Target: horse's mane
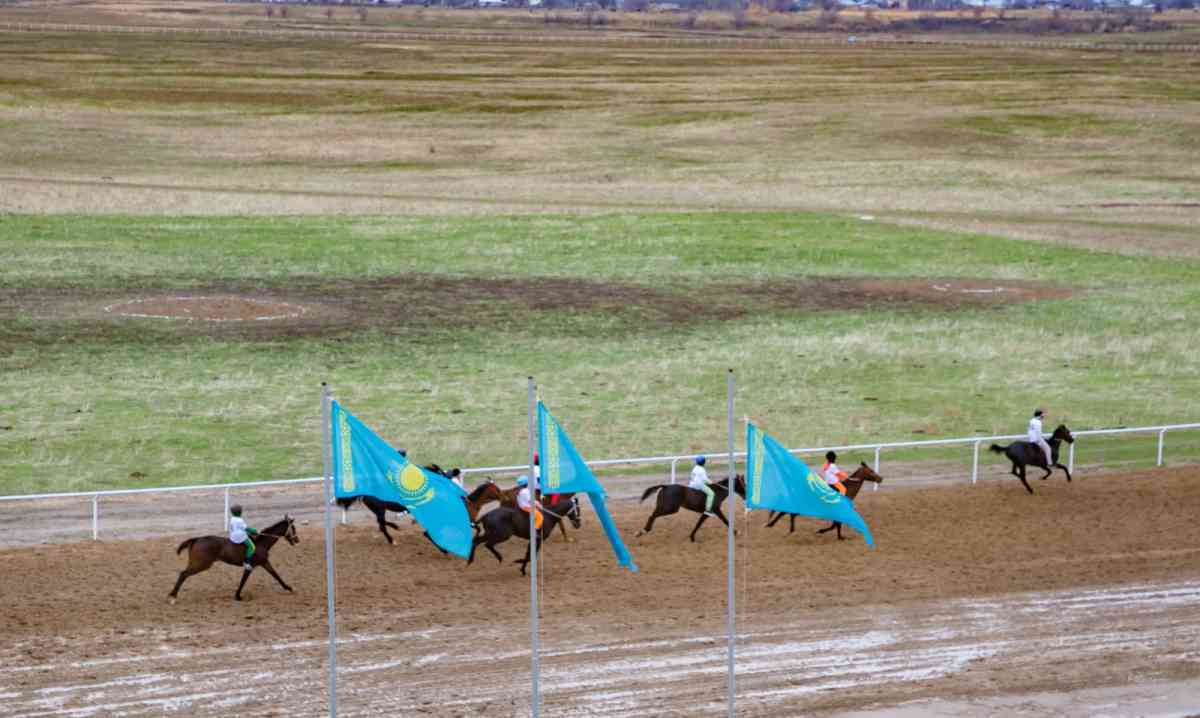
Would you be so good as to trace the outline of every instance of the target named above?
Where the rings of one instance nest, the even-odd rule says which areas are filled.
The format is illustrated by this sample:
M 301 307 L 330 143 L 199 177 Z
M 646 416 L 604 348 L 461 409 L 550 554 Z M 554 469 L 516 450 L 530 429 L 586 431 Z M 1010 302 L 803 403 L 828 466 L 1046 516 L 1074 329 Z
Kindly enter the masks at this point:
M 490 482 L 485 482 L 474 488 L 467 496 L 467 500 L 473 502 L 477 501 L 488 487 L 495 485 Z
M 285 518 L 262 530 L 260 533 L 281 536 L 282 534 L 278 530 L 285 528 L 291 519 L 289 518 Z

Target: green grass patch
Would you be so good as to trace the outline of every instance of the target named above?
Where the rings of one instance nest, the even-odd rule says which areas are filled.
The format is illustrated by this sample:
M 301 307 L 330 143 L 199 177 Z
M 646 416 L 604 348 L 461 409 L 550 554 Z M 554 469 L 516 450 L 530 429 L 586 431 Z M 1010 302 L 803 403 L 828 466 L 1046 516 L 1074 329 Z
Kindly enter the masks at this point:
M 319 472 L 318 385 L 328 380 L 345 405 L 415 457 L 448 465 L 510 464 L 524 457 L 524 378 L 532 373 L 585 456 L 597 458 L 718 449 L 724 445 L 724 370 L 737 368 L 737 415 L 748 414 L 790 445 L 810 445 L 1017 432 L 1035 404 L 1075 428 L 1196 420 L 1193 398 L 1200 389 L 1200 347 L 1192 325 L 1200 291 L 1195 261 L 1128 256 L 823 215 L 710 213 L 432 219 L 373 217 L 269 218 L 0 217 L 0 368 L 11 388 L 0 402 L 0 494 L 295 477 Z M 324 315 L 302 330 L 111 318 L 101 307 L 122 298 L 214 289 L 306 302 Z M 858 307 L 805 301 L 805 294 L 831 295 L 840 283 L 870 277 L 917 281 L 950 278 L 1071 284 L 1070 298 L 993 306 L 872 302 Z

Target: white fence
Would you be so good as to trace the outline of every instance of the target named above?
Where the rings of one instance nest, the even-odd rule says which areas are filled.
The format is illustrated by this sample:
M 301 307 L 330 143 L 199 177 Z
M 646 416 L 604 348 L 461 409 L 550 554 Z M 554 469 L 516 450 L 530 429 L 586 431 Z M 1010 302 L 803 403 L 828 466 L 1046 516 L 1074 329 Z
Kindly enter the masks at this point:
M 260 489 L 292 485 L 315 484 L 322 481 L 321 477 L 297 479 L 190 486 L 6 496 L 0 496 L 0 502 L 70 499 L 74 498 L 89 499 L 91 503 L 92 538 L 98 540 L 100 531 L 100 499 L 107 497 L 205 491 L 224 491 L 223 521 L 228 521 L 231 491 L 237 489 Z M 1025 439 L 1024 434 L 860 444 L 789 449 L 793 455 L 822 454 L 827 451 L 874 451 L 874 469 L 880 471 L 882 450 L 930 447 L 971 446 L 972 453 L 971 484 L 978 482 L 980 449 L 985 443 Z M 1126 428 L 1086 430 L 1073 432 L 1076 442 L 1068 445 L 1067 466 L 1073 472 L 1079 438 L 1128 434 L 1157 434 L 1156 466 L 1163 465 L 1166 433 L 1177 431 L 1200 430 L 1200 423 L 1177 424 Z M 676 483 L 679 462 L 689 460 L 698 453 L 720 458 L 728 455 L 724 450 L 683 454 L 598 460 L 586 462 L 594 468 L 663 464 L 670 464 L 670 483 Z M 513 474 L 527 471 L 529 467 L 522 465 L 463 468 L 463 474 Z M 736 452 L 734 457 L 745 458 L 746 452 Z

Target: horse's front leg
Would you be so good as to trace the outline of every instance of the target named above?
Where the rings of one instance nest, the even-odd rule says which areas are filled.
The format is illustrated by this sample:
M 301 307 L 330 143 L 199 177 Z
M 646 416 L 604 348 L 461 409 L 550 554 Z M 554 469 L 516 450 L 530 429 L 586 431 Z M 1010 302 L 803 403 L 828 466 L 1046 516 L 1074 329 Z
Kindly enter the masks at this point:
M 292 588 L 280 577 L 268 560 L 264 560 L 261 565 L 287 592 L 294 592 Z
M 243 570 L 243 574 L 236 592 L 235 593 L 235 600 L 240 601 L 242 600 L 242 591 L 253 569 Z
M 795 532 L 795 528 L 796 514 L 790 514 L 790 524 L 789 535 Z
M 830 522 L 832 523 L 828 526 L 822 529 L 818 529 L 816 533 L 821 534 L 826 533 L 833 530 L 838 527 L 838 522 Z
M 844 539 L 842 532 L 842 525 L 840 522 L 836 522 L 837 530 L 837 537 L 839 541 Z
M 1068 468 L 1062 464 L 1056 463 L 1054 466 L 1063 470 L 1066 475 L 1068 483 L 1071 482 L 1072 478 L 1071 474 Z
M 560 530 L 565 541 L 569 543 L 574 541 L 568 535 L 566 528 L 566 521 L 561 521 L 557 524 Z

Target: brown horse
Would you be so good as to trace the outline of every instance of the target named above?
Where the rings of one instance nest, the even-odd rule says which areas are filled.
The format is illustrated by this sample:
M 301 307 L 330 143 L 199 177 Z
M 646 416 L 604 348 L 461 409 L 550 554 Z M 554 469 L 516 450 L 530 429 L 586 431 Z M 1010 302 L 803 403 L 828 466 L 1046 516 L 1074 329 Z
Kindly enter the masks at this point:
M 864 462 L 860 462 L 860 467 L 855 470 L 843 483 L 847 490 L 846 498 L 853 500 L 857 495 L 865 482 L 882 483 L 883 479 Z M 773 511 L 766 527 L 771 527 L 785 516 L 790 516 L 790 527 L 789 534 L 795 532 L 795 521 L 797 514 Z M 841 532 L 841 522 L 834 521 L 827 527 L 820 529 L 815 533 L 821 534 L 836 529 L 839 541 L 844 539 Z
M 472 564 L 476 549 L 482 543 L 502 563 L 502 556 L 494 547 L 514 536 L 528 540 L 530 536 L 530 515 L 519 509 L 508 508 L 502 506 L 484 515 L 480 520 L 467 563 Z M 581 526 L 580 509 L 577 500 L 572 496 L 568 498 L 565 494 L 560 494 L 556 503 L 551 507 L 542 506 L 543 523 L 539 531 L 537 550 L 540 551 L 543 543 L 552 532 L 555 524 L 568 519 L 577 530 Z M 530 548 L 528 545 L 524 558 L 517 562 L 521 567 L 521 575 L 525 575 L 527 566 L 530 560 Z
M 498 500 L 501 507 L 519 510 L 517 499 L 517 495 L 522 487 L 520 486 L 515 486 L 508 489 L 500 490 Z M 575 493 L 565 493 L 561 494 L 543 494 L 547 501 L 554 495 L 556 501 L 560 498 L 571 498 L 575 496 Z M 558 526 L 565 540 L 572 543 L 574 541 L 568 536 L 566 528 L 566 522 L 558 522 Z
M 188 538 L 177 547 L 177 555 L 188 549 L 188 567 L 181 571 L 174 588 L 170 593 L 170 602 L 174 604 L 181 586 L 188 577 L 205 571 L 218 561 L 240 567 L 245 561 L 245 546 L 231 542 L 226 536 L 211 536 Z M 242 590 L 254 567 L 261 566 L 288 592 L 294 591 L 276 572 L 269 559 L 270 550 L 281 537 L 291 546 L 300 542 L 294 526 L 294 520 L 285 514 L 283 519 L 253 536 L 255 550 L 250 560 L 251 568 L 244 571 L 235 595 L 235 600 L 242 601 Z
M 655 492 L 659 492 L 654 510 L 642 530 L 637 533 L 639 537 L 651 531 L 656 518 L 676 513 L 683 508 L 699 513 L 700 517 L 690 535 L 690 541 L 695 542 L 695 534 L 708 517 L 704 512 L 706 497 L 703 492 L 680 484 L 664 484 L 650 487 L 642 494 L 641 502 Z M 714 515 L 728 526 L 729 522 L 720 508 L 728 495 L 729 478 L 725 478 L 718 482 L 708 484 L 715 493 L 712 510 Z M 735 476 L 734 491 L 745 499 L 745 488 L 744 477 L 739 474 Z
M 1047 442 L 1051 449 L 1051 465 L 1047 466 L 1043 449 L 1032 442 L 1018 441 L 1006 446 L 993 444 L 989 447 L 991 451 L 1004 454 L 1012 463 L 1011 473 L 1018 478 L 1030 494 L 1034 493 L 1026 480 L 1026 464 L 1042 468 L 1046 473 L 1040 478 L 1045 481 L 1052 473 L 1054 468 L 1062 468 L 1069 483 L 1071 478 L 1070 470 L 1059 462 L 1059 450 L 1062 442 L 1073 443 L 1074 437 L 1065 425 L 1060 424 Z

